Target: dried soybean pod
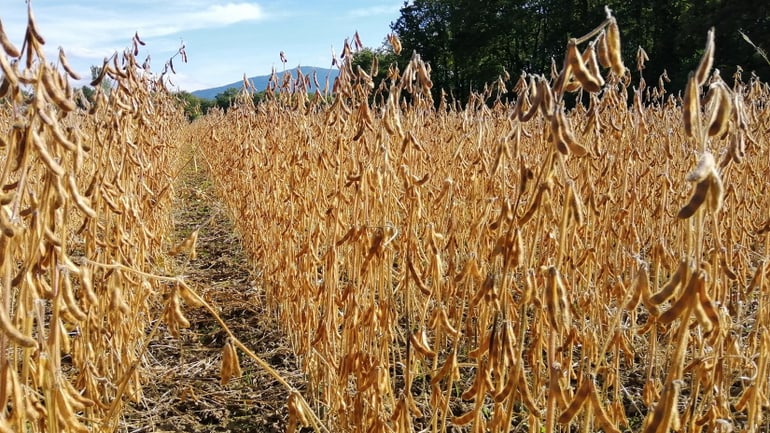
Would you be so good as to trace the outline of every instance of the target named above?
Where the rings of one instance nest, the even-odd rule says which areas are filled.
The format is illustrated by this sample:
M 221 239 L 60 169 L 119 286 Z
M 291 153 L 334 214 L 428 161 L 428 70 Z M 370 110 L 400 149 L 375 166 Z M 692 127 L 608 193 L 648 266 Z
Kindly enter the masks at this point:
M 668 300 L 676 294 L 677 290 L 682 284 L 682 282 L 687 276 L 689 266 L 688 259 L 682 259 L 677 270 L 670 279 L 659 292 L 655 293 L 650 299 L 650 303 L 654 305 L 659 305 Z
M 67 184 L 71 197 L 79 209 L 90 218 L 96 218 L 97 214 L 88 202 L 88 199 L 80 194 L 77 187 L 75 177 L 74 175 L 70 174 L 68 177 L 68 184 Z
M 694 137 L 695 132 L 700 118 L 700 105 L 698 91 L 699 87 L 696 82 L 696 78 L 692 72 L 690 72 L 687 84 L 683 101 L 683 119 L 685 131 L 688 137 Z
M 553 80 L 552 90 L 554 94 L 558 95 L 562 95 L 567 88 L 566 84 L 569 82 L 572 76 L 572 67 L 568 60 L 569 56 L 569 51 L 568 51 L 563 64 L 562 70 L 557 74 Z M 552 75 L 556 73 L 555 62 L 552 61 Z M 577 90 L 570 89 L 570 91 L 575 91 Z
M 224 386 L 234 377 L 240 377 L 242 373 L 236 349 L 231 341 L 228 341 L 223 349 L 222 359 L 220 384 Z
M 667 324 L 672 322 L 678 318 L 682 318 L 686 321 L 689 316 L 689 313 L 699 301 L 697 291 L 700 290 L 700 286 L 705 284 L 706 274 L 702 269 L 691 276 L 687 286 L 683 291 L 678 300 L 672 304 L 670 308 L 659 317 L 659 323 Z
M 577 92 L 583 88 L 579 81 L 573 80 L 572 80 L 563 85 L 563 88 L 564 92 L 573 93 Z
M 727 278 L 734 281 L 737 280 L 738 276 L 734 270 L 730 266 L 727 262 L 724 249 L 720 255 L 720 265 Z
M 597 47 L 598 61 L 601 66 L 605 68 L 610 68 L 611 64 L 609 56 L 609 49 L 607 44 L 606 33 L 603 29 L 599 35 L 597 39 Z
M 188 319 L 184 316 L 179 299 L 178 293 L 173 293 L 170 300 L 170 310 L 176 322 L 180 328 L 189 328 L 191 324 Z
M 706 202 L 709 210 L 716 213 L 720 210 L 723 204 L 724 188 L 720 175 L 714 170 L 712 174 L 708 179 L 710 183 L 709 187 L 707 191 Z
M 8 61 L 7 57 L 4 55 L 0 55 L 0 68 L 5 78 L 5 80 L 9 81 L 10 85 L 14 87 L 18 87 L 19 85 L 18 77 L 16 73 L 13 68 Z
M 566 289 L 564 286 L 559 273 L 555 266 L 550 266 L 546 271 L 546 284 L 544 297 L 549 321 L 554 328 L 560 330 L 569 330 L 572 321 L 568 302 Z
M 639 290 L 643 305 L 650 311 L 650 314 L 656 317 L 660 316 L 661 312 L 658 304 L 652 302 L 652 294 L 649 282 L 647 267 L 643 267 L 641 270 L 637 280 L 637 290 Z
M 73 431 L 77 433 L 89 433 L 89 429 L 82 423 L 80 421 L 75 414 L 74 409 L 69 399 L 65 395 L 65 391 L 59 390 L 53 393 L 55 398 L 54 400 L 56 411 L 56 415 L 60 422 L 64 424 L 68 431 Z
M 102 66 L 97 77 L 95 79 L 94 78 L 90 84 L 92 87 L 96 87 L 100 85 L 102 81 L 105 77 L 107 72 L 108 66 L 109 61 L 108 58 L 105 58 Z
M 573 38 L 568 41 L 567 56 L 567 61 L 569 64 L 575 77 L 583 88 L 590 92 L 599 92 L 601 89 L 601 83 L 591 74 L 582 57 L 578 51 L 576 39 Z
M 3 400 L 7 404 L 12 405 L 14 409 L 19 408 L 18 414 L 21 414 L 26 406 L 25 397 L 26 392 L 22 386 L 16 368 L 12 365 L 6 365 L 0 372 L 0 377 L 2 377 L 2 393 Z M 6 417 L 0 417 L 1 420 Z M 11 415 L 11 419 L 15 416 Z
M 431 291 L 429 287 L 425 284 L 417 271 L 412 260 L 410 255 L 407 260 L 408 269 L 415 282 L 419 289 L 424 295 L 429 296 L 431 295 Z
M 700 155 L 701 156 L 695 169 L 686 176 L 686 180 L 690 182 L 699 182 L 705 179 L 711 175 L 715 167 L 715 160 L 713 156 L 714 155 L 707 151 Z
M 491 334 L 487 334 L 489 335 L 484 336 L 476 348 L 468 352 L 468 356 L 475 359 L 480 359 L 484 354 L 488 353 L 490 349 L 491 339 Z
M 445 361 L 443 365 L 435 375 L 431 379 L 431 384 L 434 385 L 439 383 L 443 379 L 447 377 L 453 378 L 456 374 L 456 371 L 458 367 L 457 359 L 457 355 L 455 352 L 451 352 L 449 356 Z
M 0 209 L 0 232 L 4 236 L 10 238 L 15 236 L 16 232 L 15 226 L 12 222 L 12 211 L 9 206 L 2 206 Z M 13 196 L 11 193 L 10 197 L 12 200 Z
M 453 424 L 459 426 L 463 426 L 468 424 L 475 418 L 477 414 L 475 410 L 470 410 L 462 415 L 457 417 L 453 416 L 451 419 Z
M 551 88 L 546 81 L 546 80 L 542 78 L 538 80 L 538 95 L 542 94 L 542 98 L 540 98 L 540 102 L 539 106 L 543 115 L 549 119 L 553 114 L 554 108 L 554 98 L 553 93 Z
M 64 175 L 65 171 L 63 167 L 52 157 L 48 151 L 47 145 L 43 141 L 39 135 L 33 130 L 31 130 L 32 141 L 38 151 L 39 155 L 43 161 L 54 174 L 59 177 Z
M 569 424 L 590 399 L 591 385 L 590 381 L 591 379 L 587 377 L 583 377 L 583 381 L 577 391 L 573 399 L 567 407 L 561 414 L 558 419 L 559 424 Z
M 598 391 L 592 380 L 590 384 L 589 396 L 592 407 L 593 407 L 597 425 L 606 433 L 621 433 L 607 412 L 599 397 Z
M 518 384 L 517 381 L 518 377 L 518 371 L 514 372 L 509 372 L 504 385 L 500 390 L 493 395 L 493 400 L 497 403 L 501 403 L 514 392 Z
M 189 256 L 191 260 L 195 260 L 197 257 L 197 242 L 200 229 L 196 229 L 186 238 L 181 242 L 175 246 L 169 251 L 169 255 L 175 256 L 179 254 L 185 253 Z
M 762 277 L 765 271 L 765 262 L 763 261 L 758 263 L 757 267 L 754 271 L 754 274 L 746 287 L 746 289 L 743 293 L 743 296 L 746 297 L 758 287 L 759 287 L 759 281 Z
M 668 432 L 674 422 L 674 418 L 678 417 L 677 408 L 677 402 L 681 385 L 680 381 L 676 380 L 667 384 L 660 399 L 646 421 L 646 426 L 642 432 L 647 433 Z
M 550 192 L 553 187 L 552 183 L 543 182 L 539 187 L 533 200 L 531 205 L 525 214 L 520 218 L 519 222 L 520 226 L 525 224 L 533 217 L 541 203 L 543 196 L 546 192 Z
M 581 157 L 587 155 L 588 151 L 585 147 L 578 143 L 569 124 L 569 121 L 563 111 L 559 109 L 559 112 L 555 114 L 559 119 L 561 137 L 569 150 L 572 153 L 576 156 Z
M 722 83 L 715 83 L 710 86 L 710 91 L 716 92 L 716 97 L 709 121 L 708 136 L 722 137 L 727 133 L 730 119 L 733 113 L 733 104 L 732 99 L 729 94 L 729 90 Z
M 24 334 L 12 324 L 11 318 L 9 316 L 7 311 L 2 307 L 0 307 L 0 330 L 12 341 L 19 346 L 29 348 L 33 348 L 37 346 L 37 342 L 32 338 Z
M 552 141 L 557 150 L 564 155 L 569 155 L 569 149 L 566 143 L 566 139 L 564 135 L 564 126 L 558 112 L 552 115 L 550 121 Z
M 117 310 L 124 314 L 129 314 L 130 310 L 129 306 L 123 298 L 122 290 L 120 286 L 116 284 L 112 284 L 110 288 L 110 299 L 109 308 L 112 310 Z
M 692 308 L 692 313 L 696 320 L 700 325 L 705 335 L 709 335 L 712 331 L 714 327 L 714 323 L 710 319 L 708 315 L 705 311 L 703 304 L 699 302 L 695 302 Z
M 59 290 L 67 310 L 73 315 L 71 316 L 79 322 L 76 323 L 84 322 L 87 318 L 87 314 L 82 309 L 75 298 L 74 291 L 71 282 L 69 273 L 61 273 L 60 277 L 60 281 Z
M 27 28 L 28 36 L 31 36 L 34 41 L 29 41 L 41 45 L 45 45 L 45 40 L 40 33 L 37 28 L 31 2 L 28 2 L 28 19 Z
M 710 178 L 707 178 L 698 183 L 695 188 L 688 204 L 679 211 L 677 218 L 684 219 L 691 217 L 698 210 L 705 200 L 709 189 L 712 184 Z
M 93 276 L 92 272 L 90 268 L 86 266 L 82 266 L 80 270 L 80 275 L 81 287 L 85 293 L 85 298 L 90 305 L 98 305 L 98 298 L 94 290 L 93 281 Z
M 82 395 L 74 386 L 70 381 L 66 380 L 62 380 L 62 388 L 68 395 L 71 399 L 71 402 L 78 411 L 82 411 L 87 408 L 95 405 L 97 403 L 95 401 L 89 398 Z
M 19 51 L 8 38 L 4 30 L 2 25 L 2 21 L 0 19 L 0 44 L 5 52 L 8 56 L 17 58 L 21 55 Z
M 191 307 L 196 308 L 203 306 L 204 304 L 201 298 L 195 293 L 192 290 L 185 282 L 180 279 L 177 283 L 177 287 L 180 295 L 185 302 Z
M 585 210 L 579 191 L 572 180 L 568 182 L 569 194 L 569 203 L 571 214 L 574 218 L 578 226 L 583 226 L 585 222 Z M 517 236 L 521 234 L 519 232 L 517 229 Z M 519 236 L 519 242 L 521 245 L 521 240 Z M 520 248 L 523 249 L 523 246 Z
M 707 41 L 705 50 L 695 74 L 695 79 L 698 86 L 704 85 L 713 64 L 714 46 L 714 28 L 712 27 L 708 32 L 707 37 Z
M 539 80 L 532 90 L 535 92 L 535 98 L 531 105 L 526 113 L 519 111 L 519 121 L 524 122 L 528 122 L 534 115 L 538 110 L 542 101 L 544 94 L 540 89 Z M 526 90 L 521 90 L 520 96 L 523 101 Z
M 757 392 L 755 383 L 751 383 L 751 384 L 747 386 L 742 395 L 734 405 L 735 411 L 741 412 L 745 410 L 747 406 L 749 401 L 753 398 L 753 395 Z
M 51 129 L 52 134 L 56 141 L 64 146 L 66 150 L 71 151 L 77 151 L 78 149 L 77 144 L 69 139 L 62 130 L 58 123 L 54 123 Z
M 627 310 L 635 310 L 642 298 L 642 294 L 646 291 L 648 293 L 646 298 L 649 298 L 649 283 L 647 275 L 647 264 L 643 264 L 640 268 L 635 279 L 634 289 L 624 307 Z M 648 299 L 645 299 L 645 305 L 647 305 Z
M 615 17 L 611 17 L 607 29 L 606 37 L 608 52 L 608 57 L 613 72 L 618 76 L 623 76 L 626 69 L 622 60 L 620 34 L 619 29 Z
M 411 342 L 416 351 L 425 357 L 429 357 L 431 358 L 436 356 L 436 352 L 429 348 L 429 343 L 427 340 L 427 335 L 424 330 L 419 333 L 421 337 L 417 338 L 417 332 L 413 333 L 410 337 Z
M 449 320 L 449 319 L 443 307 L 439 311 L 439 319 L 441 324 L 446 331 L 451 335 L 456 338 L 460 336 L 460 331 L 453 326 Z
M 6 97 L 8 94 L 10 90 L 10 81 L 4 75 L 1 82 L 0 80 L 0 99 Z M 0 145 L 0 147 L 5 147 L 1 145 Z
M 602 76 L 596 52 L 596 42 L 593 42 L 588 45 L 582 56 L 589 73 L 598 83 L 600 87 L 604 86 L 605 82 Z
M 699 304 L 696 309 L 700 314 L 701 312 L 705 315 L 699 319 L 699 321 L 705 319 L 712 326 L 708 328 L 709 330 L 714 327 L 720 328 L 720 317 L 718 309 L 713 301 L 706 292 L 705 285 L 700 285 L 698 289 Z M 708 324 L 703 327 L 706 328 Z
M 66 56 L 62 47 L 59 47 L 59 62 L 70 77 L 75 80 L 79 80 L 81 79 L 80 75 L 76 73 L 69 64 L 67 60 Z
M 40 77 L 46 92 L 60 110 L 67 112 L 74 111 L 77 107 L 71 100 L 67 98 L 65 93 L 58 86 L 54 81 L 53 75 L 55 72 L 47 68 L 46 67 Z

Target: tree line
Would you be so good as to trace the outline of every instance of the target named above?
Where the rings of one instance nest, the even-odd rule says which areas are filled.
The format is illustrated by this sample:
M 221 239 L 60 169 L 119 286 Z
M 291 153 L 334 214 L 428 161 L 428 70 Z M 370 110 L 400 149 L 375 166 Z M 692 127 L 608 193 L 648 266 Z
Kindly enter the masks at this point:
M 211 108 L 219 108 L 225 111 L 235 102 L 241 93 L 241 89 L 235 87 L 229 88 L 218 94 L 212 99 L 198 97 L 187 91 L 178 91 L 173 93 L 183 107 L 186 117 L 191 121 L 207 113 Z M 95 96 L 97 91 L 95 87 L 85 85 L 79 89 L 83 97 L 89 104 L 94 103 Z M 111 89 L 115 84 L 113 80 L 106 76 L 99 85 L 102 91 L 109 95 Z M 265 96 L 265 91 L 260 91 L 252 95 L 253 102 L 256 104 L 262 101 Z M 91 76 L 93 80 L 100 75 L 101 70 L 101 66 L 91 66 Z
M 723 79 L 728 80 L 741 68 L 744 81 L 754 72 L 766 82 L 770 76 L 770 63 L 761 48 L 770 44 L 770 7 L 768 3 L 743 0 L 645 0 L 635 1 L 613 0 L 511 0 L 415 0 L 403 3 L 399 18 L 391 24 L 391 30 L 400 38 L 403 49 L 398 62 L 404 65 L 415 51 L 431 65 L 434 89 L 443 89 L 461 100 L 471 92 L 481 90 L 485 83 L 492 83 L 506 71 L 514 78 L 522 71 L 549 74 L 552 61 L 561 64 L 568 38 L 583 36 L 605 19 L 605 6 L 611 9 L 620 26 L 624 58 L 636 82 L 639 77 L 635 59 L 640 46 L 650 57 L 641 73 L 646 82 L 656 84 L 665 70 L 670 81 L 666 88 L 675 92 L 683 90 L 689 71 L 695 69 L 703 51 L 708 30 L 713 25 L 716 36 L 715 67 L 719 68 Z
M 755 75 L 766 82 L 770 81 L 770 61 L 764 49 L 770 49 L 770 3 L 745 0 L 604 0 L 413 0 L 404 2 L 397 20 L 390 24 L 391 31 L 400 38 L 402 49 L 398 56 L 387 43 L 377 48 L 365 48 L 354 53 L 353 64 L 368 72 L 376 55 L 380 69 L 373 78 L 378 82 L 385 77 L 388 66 L 395 62 L 403 69 L 415 52 L 430 64 L 434 92 L 444 91 L 463 103 L 472 91 L 478 91 L 507 73 L 513 81 L 522 72 L 549 75 L 553 61 L 560 67 L 569 38 L 583 36 L 605 19 L 605 6 L 611 9 L 620 26 L 624 59 L 632 75 L 632 82 L 638 82 L 641 74 L 646 82 L 655 86 L 664 71 L 669 81 L 665 88 L 676 94 L 684 89 L 689 72 L 696 68 L 703 51 L 708 30 L 714 26 L 716 38 L 715 66 L 727 82 L 739 71 L 744 81 Z M 231 88 L 217 95 L 213 100 L 200 98 L 184 91 L 177 94 L 190 121 L 206 113 L 210 108 L 217 107 L 227 110 L 239 94 L 239 89 Z M 635 58 L 640 47 L 649 57 L 641 71 L 637 70 Z M 264 91 L 254 95 L 255 104 L 264 98 Z
M 220 108 L 226 112 L 239 96 L 242 90 L 236 87 L 231 87 L 218 94 L 212 99 L 203 98 L 196 96 L 189 92 L 185 91 L 176 92 L 175 95 L 183 105 L 186 117 L 191 121 L 202 115 L 205 115 L 211 108 Z M 265 90 L 252 94 L 253 103 L 257 104 L 263 100 L 265 96 Z

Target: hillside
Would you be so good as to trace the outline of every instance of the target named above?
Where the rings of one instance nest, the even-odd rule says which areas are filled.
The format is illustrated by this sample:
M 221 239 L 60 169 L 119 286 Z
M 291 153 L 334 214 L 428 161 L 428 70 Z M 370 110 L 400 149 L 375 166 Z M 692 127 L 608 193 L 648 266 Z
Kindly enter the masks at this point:
M 310 76 L 311 80 L 310 91 L 315 91 L 316 89 L 312 81 L 312 75 L 315 70 L 318 81 L 322 90 L 326 85 L 326 81 L 328 76 L 330 87 L 333 83 L 333 81 L 338 75 L 339 71 L 336 69 L 332 69 L 306 66 L 308 67 L 300 67 L 286 70 L 287 73 L 291 73 L 294 78 L 296 78 L 298 69 L 305 75 Z M 243 84 L 243 80 L 239 80 L 223 86 L 198 90 L 191 92 L 194 96 L 206 99 L 213 99 L 219 94 L 230 88 L 242 88 Z M 249 80 L 254 86 L 259 91 L 265 90 L 270 79 L 270 74 L 266 75 L 250 77 Z M 276 71 L 279 76 L 283 75 L 284 71 Z

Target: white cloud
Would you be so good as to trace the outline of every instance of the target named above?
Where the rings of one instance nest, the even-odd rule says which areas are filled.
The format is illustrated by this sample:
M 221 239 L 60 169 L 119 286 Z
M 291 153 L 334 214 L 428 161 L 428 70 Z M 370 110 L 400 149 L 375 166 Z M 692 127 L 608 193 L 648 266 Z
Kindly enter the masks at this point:
M 56 45 L 60 45 L 73 55 L 86 58 L 99 59 L 117 50 L 121 50 L 129 45 L 134 32 L 138 32 L 143 39 L 148 38 L 170 37 L 176 35 L 182 37 L 184 32 L 189 31 L 223 27 L 241 22 L 263 20 L 267 16 L 258 4 L 246 2 L 233 2 L 212 4 L 197 2 L 153 1 L 139 6 L 135 1 L 124 4 L 116 1 L 109 10 L 99 6 L 64 6 L 60 4 L 55 6 L 37 5 L 34 11 L 38 27 L 46 39 Z M 26 17 L 12 17 L 13 26 L 5 25 L 14 33 L 7 32 L 18 38 L 23 35 Z M 158 48 L 153 40 L 154 49 Z
M 184 73 L 178 73 L 178 74 L 169 76 L 170 84 L 169 88 L 173 91 L 180 90 L 195 91 L 193 90 L 215 87 L 222 84 L 217 82 L 202 81 L 192 77 Z
M 365 18 L 374 16 L 385 15 L 393 15 L 394 13 L 399 11 L 401 7 L 399 3 L 393 3 L 391 4 L 374 6 L 354 9 L 349 11 L 347 15 L 351 18 Z
M 205 27 L 227 25 L 245 21 L 250 21 L 264 19 L 265 15 L 261 7 L 256 4 L 248 3 L 229 3 L 222 5 L 213 5 L 204 11 L 197 11 L 188 13 L 181 18 L 185 22 L 193 23 L 192 25 Z
M 163 63 L 174 55 L 184 41 L 190 60 L 185 66 L 177 56 L 173 60 L 179 75 L 171 76 L 174 83 L 187 90 L 216 86 L 236 81 L 245 73 L 250 76 L 268 73 L 271 65 L 282 68 L 278 55 L 279 50 L 285 51 L 291 67 L 298 65 L 329 67 L 329 45 L 337 45 L 358 30 L 363 38 L 387 34 L 387 24 L 397 15 L 403 0 L 374 0 L 358 3 L 359 7 L 347 2 L 317 2 L 321 6 L 311 5 L 304 0 L 130 0 L 33 0 L 33 10 L 39 30 L 46 39 L 45 49 L 47 60 L 55 62 L 59 45 L 64 48 L 71 66 L 85 77 L 90 76 L 90 65 L 100 65 L 103 59 L 131 47 L 131 39 L 136 31 L 148 46 L 140 48 L 139 60 L 143 60 L 149 52 L 152 56 L 152 68 L 156 73 L 163 70 Z M 24 1 L 3 2 L 0 14 L 5 31 L 17 47 L 21 46 L 27 20 L 27 8 Z M 284 32 L 291 25 L 292 32 Z

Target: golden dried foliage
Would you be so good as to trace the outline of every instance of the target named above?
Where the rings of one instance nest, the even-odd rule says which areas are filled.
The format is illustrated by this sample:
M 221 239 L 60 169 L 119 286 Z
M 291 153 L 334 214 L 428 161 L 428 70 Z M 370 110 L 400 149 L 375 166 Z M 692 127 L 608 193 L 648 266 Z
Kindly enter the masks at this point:
M 114 431 L 125 398 L 141 399 L 140 359 L 151 321 L 159 317 L 174 336 L 188 324 L 181 303 L 216 311 L 179 278 L 164 286 L 152 274 L 152 262 L 164 254 L 194 254 L 198 231 L 169 249 L 171 181 L 175 167 L 177 131 L 200 146 L 219 194 L 233 216 L 273 313 L 279 318 L 309 381 L 303 397 L 231 334 L 222 354 L 221 384 L 241 375 L 237 350 L 249 356 L 289 389 L 287 432 L 307 427 L 337 431 L 512 431 L 621 431 L 635 415 L 638 431 L 760 431 L 770 407 L 767 254 L 770 249 L 767 185 L 770 89 L 756 79 L 727 86 L 713 69 L 715 36 L 708 32 L 705 53 L 681 101 L 666 94 L 665 88 L 629 87 L 630 74 L 621 57 L 620 27 L 612 14 L 588 36 L 568 40 L 561 71 L 554 65 L 553 79 L 524 73 L 515 85 L 516 101 L 487 104 L 511 77 L 472 95 L 464 108 L 442 95 L 434 105 L 430 66 L 415 53 L 403 71 L 392 65 L 385 80 L 375 84 L 372 73 L 350 67 L 353 48 L 346 42 L 332 92 L 308 96 L 304 76 L 274 75 L 266 102 L 255 106 L 247 93 L 227 112 L 216 110 L 186 127 L 162 85 L 135 62 L 141 40 L 135 34 L 132 51 L 107 59 L 95 84 L 109 76 L 116 84 L 83 110 L 67 80 L 76 76 L 60 50 L 58 68 L 45 62 L 42 37 L 30 12 L 25 42 L 18 50 L 0 29 L 2 82 L 0 236 L 3 300 L 0 310 L 0 373 L 2 377 L 0 431 Z M 578 91 L 577 105 L 569 110 L 563 96 Z M 63 372 L 60 356 L 71 357 L 74 369 Z M 647 55 L 640 50 L 637 63 L 640 70 Z M 397 36 L 388 40 L 399 51 Z
M 524 73 L 515 84 L 516 101 L 490 104 L 495 86 L 471 95 L 465 107 L 443 97 L 434 106 L 428 66 L 416 55 L 402 72 L 392 67 L 385 81 L 373 84 L 343 58 L 334 92 L 312 101 L 276 76 L 269 102 L 254 106 L 247 99 L 225 113 L 219 110 L 191 125 L 190 136 L 200 141 L 218 192 L 234 216 L 270 304 L 303 362 L 309 382 L 307 396 L 325 407 L 326 420 L 335 431 L 447 431 L 451 425 L 471 431 L 623 431 L 632 417 L 646 414 L 645 431 L 691 428 L 758 430 L 770 390 L 766 370 L 767 330 L 765 253 L 770 243 L 764 209 L 770 208 L 770 196 L 762 190 L 770 171 L 767 162 L 768 86 L 755 80 L 729 87 L 711 71 L 714 32 L 709 33 L 706 56 L 692 76 L 683 101 L 666 94 L 664 76 L 657 88 L 631 87 L 621 55 L 619 23 L 608 11 L 608 19 L 588 36 L 567 41 L 564 65 L 551 79 Z M 564 92 L 587 90 L 575 108 L 565 109 Z M 290 403 L 291 428 L 306 424 Z M 710 95 L 701 104 L 700 92 L 711 73 Z M 638 62 L 640 70 L 647 54 L 640 50 Z M 737 403 L 745 417 L 730 410 Z M 634 90 L 634 105 L 625 104 Z M 692 155 L 700 157 L 693 171 Z
M 25 37 L 19 50 L 11 43 L 0 24 L 0 65 L 2 69 L 0 92 L 0 185 L 2 189 L 0 216 L 0 371 L 2 387 L 0 391 L 0 431 L 53 432 L 115 431 L 126 401 L 142 399 L 141 361 L 149 337 L 146 333 L 161 311 L 162 287 L 152 273 L 163 270 L 154 265 L 163 256 L 171 226 L 171 181 L 179 152 L 174 130 L 185 122 L 182 110 L 162 85 L 165 78 L 140 70 L 133 53 L 116 54 L 105 61 L 101 72 L 115 84 L 107 90 L 99 86 L 92 105 L 77 96 L 68 79 L 79 79 L 61 48 L 56 63 L 49 62 L 43 49 L 45 42 L 38 29 L 30 5 Z

